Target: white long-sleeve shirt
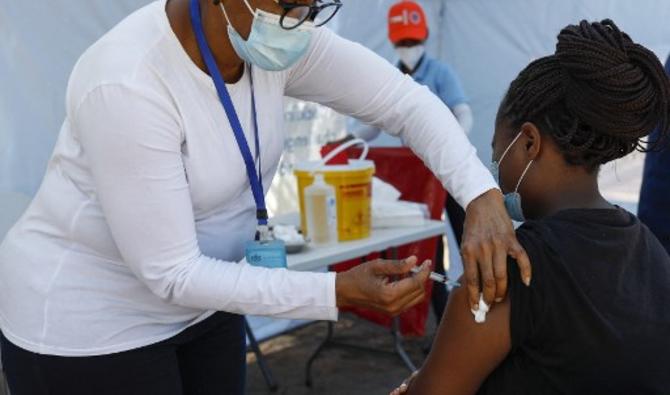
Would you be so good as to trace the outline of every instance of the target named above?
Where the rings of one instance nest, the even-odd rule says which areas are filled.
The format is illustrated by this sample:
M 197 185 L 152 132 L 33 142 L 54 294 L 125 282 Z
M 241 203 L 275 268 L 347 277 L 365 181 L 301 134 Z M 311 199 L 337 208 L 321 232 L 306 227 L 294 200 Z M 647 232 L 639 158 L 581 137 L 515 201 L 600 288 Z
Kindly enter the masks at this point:
M 375 146 L 401 147 L 403 143 L 400 138 L 393 136 L 385 136 L 381 129 L 371 125 L 363 124 L 353 119 L 349 119 L 351 127 L 350 133 L 356 137 L 364 140 Z M 463 130 L 468 136 L 472 128 L 474 121 L 471 108 L 466 102 L 455 106 L 451 110 L 456 119 Z
M 165 0 L 160 0 L 132 14 L 85 52 L 75 67 L 67 89 L 65 121 L 42 185 L 30 207 L 0 245 L 0 330 L 14 344 L 36 353 L 71 356 L 109 354 L 163 341 L 217 311 L 294 318 L 337 320 L 335 275 L 264 269 L 238 263 L 243 257 L 243 244 L 255 234 L 255 207 L 241 155 L 210 77 L 195 66 L 172 31 L 165 12 Z M 372 123 L 398 135 L 422 157 L 463 205 L 496 185 L 447 108 L 430 93 L 371 52 L 322 28 L 315 33 L 308 55 L 295 66 L 285 72 L 269 72 L 253 68 L 265 188 L 269 187 L 283 149 L 283 95 L 319 102 Z M 247 75 L 228 87 L 248 140 L 253 146 L 250 80 Z

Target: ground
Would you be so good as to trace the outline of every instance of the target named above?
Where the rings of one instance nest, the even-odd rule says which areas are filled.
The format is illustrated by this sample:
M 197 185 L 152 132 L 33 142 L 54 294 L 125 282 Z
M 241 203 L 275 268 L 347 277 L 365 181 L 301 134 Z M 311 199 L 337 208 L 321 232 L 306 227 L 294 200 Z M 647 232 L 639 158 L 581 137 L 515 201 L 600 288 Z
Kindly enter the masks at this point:
M 316 323 L 261 344 L 261 348 L 266 355 L 268 364 L 280 387 L 276 394 L 281 395 L 340 395 L 344 394 L 351 395 L 363 394 L 368 395 L 387 394 L 410 373 L 398 357 L 393 354 L 375 353 L 349 349 L 326 349 L 313 365 L 314 388 L 305 387 L 305 365 L 308 359 L 326 333 L 326 323 Z M 337 340 L 374 348 L 380 350 L 392 350 L 392 339 L 387 329 L 368 323 L 351 315 L 343 314 L 336 325 L 335 336 Z M 271 394 L 264 381 L 253 354 L 248 353 L 247 395 Z M 424 358 L 423 347 L 427 344 L 425 338 L 405 339 L 406 348 L 415 363 L 419 364 Z M 0 395 L 8 395 L 3 391 L 4 386 L 0 376 Z M 428 325 L 430 332 L 435 327 L 431 319 Z
M 305 387 L 305 365 L 309 357 L 326 333 L 326 323 L 317 323 L 264 343 L 261 348 L 267 356 L 267 362 L 280 385 L 277 394 L 304 395 L 310 394 L 326 395 L 345 394 L 350 395 L 363 394 L 367 395 L 386 394 L 401 382 L 410 373 L 398 357 L 393 354 L 374 353 L 350 349 L 326 349 L 313 365 L 314 388 Z M 363 321 L 351 315 L 344 315 L 336 325 L 335 336 L 337 340 L 370 347 L 380 350 L 393 350 L 392 339 L 387 329 Z M 248 354 L 247 394 L 252 395 L 270 394 L 253 355 Z M 406 348 L 415 363 L 419 364 L 425 357 L 422 350 L 427 343 L 426 338 L 405 339 Z M 429 328 L 435 327 L 431 320 Z

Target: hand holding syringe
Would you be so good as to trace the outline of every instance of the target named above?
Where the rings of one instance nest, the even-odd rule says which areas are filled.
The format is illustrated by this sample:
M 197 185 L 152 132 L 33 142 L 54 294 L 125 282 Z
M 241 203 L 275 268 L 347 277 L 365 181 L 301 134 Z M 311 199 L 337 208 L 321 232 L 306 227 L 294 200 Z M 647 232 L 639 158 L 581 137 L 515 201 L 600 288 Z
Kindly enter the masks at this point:
M 453 288 L 456 288 L 461 286 L 460 282 L 450 280 L 444 275 L 435 272 L 431 272 L 430 276 L 429 277 L 430 279 L 436 282 L 442 283 Z M 417 274 L 421 271 L 420 267 L 415 267 L 411 269 L 411 273 Z

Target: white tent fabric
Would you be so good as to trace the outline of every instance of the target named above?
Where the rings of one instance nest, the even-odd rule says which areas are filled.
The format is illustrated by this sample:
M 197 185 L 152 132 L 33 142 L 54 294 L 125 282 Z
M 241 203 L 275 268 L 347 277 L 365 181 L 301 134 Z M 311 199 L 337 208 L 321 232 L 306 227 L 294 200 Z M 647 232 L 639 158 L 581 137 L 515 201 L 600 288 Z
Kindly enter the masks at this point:
M 59 0 L 48 2 L 10 1 L 0 1 L 0 114 L 0 190 L 20 192 L 33 195 L 40 183 L 65 113 L 64 104 L 65 89 L 70 72 L 81 53 L 99 37 L 132 11 L 149 2 L 145 0 Z
M 442 26 L 444 41 L 440 52 L 442 57 L 447 60 L 459 71 L 470 94 L 477 122 L 472 139 L 480 151 L 480 158 L 490 159 L 490 142 L 491 132 L 498 104 L 510 82 L 529 61 L 553 53 L 557 34 L 565 25 L 584 19 L 591 20 L 612 19 L 635 40 L 655 51 L 664 61 L 670 49 L 670 3 L 664 0 L 642 0 L 633 2 L 622 0 L 583 0 L 544 1 L 508 0 L 503 2 L 487 0 L 447 0 L 445 22 Z
M 670 50 L 670 3 L 664 0 L 642 0 L 635 2 L 620 0 L 568 0 L 557 2 L 546 0 L 510 0 L 503 2 L 491 0 L 420 0 L 426 10 L 431 28 L 428 49 L 438 57 L 449 62 L 458 72 L 471 99 L 476 121 L 471 138 L 485 161 L 490 158 L 489 140 L 497 105 L 509 82 L 528 61 L 552 51 L 558 28 L 582 18 L 595 19 L 611 17 L 637 40 L 650 47 L 663 59 Z M 10 1 L 0 3 L 0 88 L 0 190 L 20 192 L 32 195 L 37 189 L 64 115 L 63 97 L 70 70 L 83 50 L 131 11 L 149 2 L 145 0 L 90 0 L 84 1 L 58 0 L 45 3 Z M 364 44 L 390 60 L 395 60 L 386 36 L 386 11 L 395 0 L 346 1 L 333 27 L 342 35 Z M 618 191 L 617 196 L 636 194 L 635 186 L 631 191 Z
M 0 192 L 0 206 L 2 209 L 2 213 L 0 216 L 0 240 L 2 240 L 6 234 L 27 208 L 30 203 L 30 197 L 24 194 L 15 192 Z
M 445 21 L 441 27 L 444 40 L 439 54 L 461 72 L 464 84 L 469 92 L 476 119 L 475 127 L 470 137 L 478 149 L 482 160 L 491 160 L 490 141 L 497 107 L 509 83 L 529 61 L 553 52 L 557 33 L 566 25 L 584 19 L 591 20 L 612 19 L 635 40 L 652 49 L 663 62 L 670 50 L 670 3 L 665 0 L 642 0 L 633 2 L 622 0 L 583 0 L 545 1 L 509 0 L 503 2 L 488 0 L 446 0 Z M 629 157 L 603 167 L 600 179 L 601 188 L 606 197 L 636 213 L 643 165 L 644 155 L 634 154 Z

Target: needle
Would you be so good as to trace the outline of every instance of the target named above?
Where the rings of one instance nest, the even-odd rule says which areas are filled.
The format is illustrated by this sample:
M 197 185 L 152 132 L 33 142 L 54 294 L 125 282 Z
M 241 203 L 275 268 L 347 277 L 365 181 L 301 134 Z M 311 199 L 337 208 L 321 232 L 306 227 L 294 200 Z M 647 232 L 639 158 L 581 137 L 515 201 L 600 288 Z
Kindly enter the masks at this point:
M 460 287 L 462 287 L 460 283 L 456 281 L 452 281 L 448 279 L 443 275 L 435 272 L 431 272 L 430 276 L 429 276 L 431 280 L 447 285 L 453 288 Z M 411 269 L 411 273 L 417 274 L 421 271 L 420 267 L 415 267 Z

